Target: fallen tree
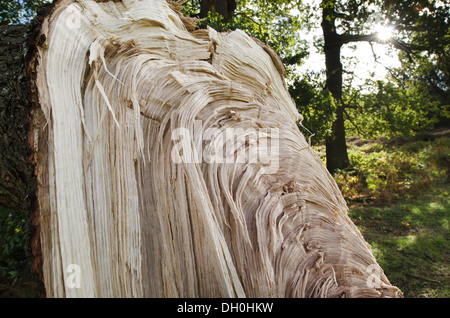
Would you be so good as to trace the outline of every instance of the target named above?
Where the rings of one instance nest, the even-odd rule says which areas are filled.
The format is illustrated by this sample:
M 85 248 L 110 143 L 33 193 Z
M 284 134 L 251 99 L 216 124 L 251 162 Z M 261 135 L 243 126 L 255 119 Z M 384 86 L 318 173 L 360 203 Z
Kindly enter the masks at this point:
M 179 3 L 162 0 L 125 0 L 121 1 L 63 0 L 52 5 L 33 28 L 34 49 L 30 50 L 27 71 L 32 108 L 29 138 L 37 183 L 37 206 L 34 212 L 36 235 L 34 242 L 35 267 L 40 268 L 48 297 L 399 297 L 400 290 L 390 284 L 361 234 L 348 216 L 345 202 L 334 180 L 298 129 L 297 123 L 302 119 L 286 89 L 283 66 L 278 56 L 266 45 L 240 31 L 219 33 L 211 29 L 197 30 L 194 20 L 182 16 Z

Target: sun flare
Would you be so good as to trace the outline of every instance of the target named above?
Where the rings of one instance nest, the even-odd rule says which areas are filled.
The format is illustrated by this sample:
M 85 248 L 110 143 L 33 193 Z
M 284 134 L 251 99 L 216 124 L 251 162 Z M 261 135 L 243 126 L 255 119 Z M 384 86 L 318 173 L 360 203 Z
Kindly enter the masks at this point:
M 394 34 L 395 29 L 394 28 L 394 27 L 390 25 L 388 26 L 380 25 L 375 28 L 375 29 L 377 36 L 378 39 L 383 42 L 387 42 L 390 41 Z

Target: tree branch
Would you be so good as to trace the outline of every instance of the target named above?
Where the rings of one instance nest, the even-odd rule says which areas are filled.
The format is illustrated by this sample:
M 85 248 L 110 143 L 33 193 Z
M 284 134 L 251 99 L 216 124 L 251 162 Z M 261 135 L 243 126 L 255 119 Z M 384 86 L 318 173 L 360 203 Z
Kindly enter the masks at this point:
M 259 23 L 252 18 L 248 16 L 244 13 L 240 12 L 237 13 L 235 14 L 238 15 L 239 15 L 243 17 L 243 18 L 248 20 L 257 25 L 259 30 L 259 34 L 262 38 L 263 37 L 262 26 L 262 25 L 263 24 Z
M 428 47 L 414 44 L 410 43 L 406 43 L 398 39 L 392 39 L 388 41 L 379 40 L 378 33 L 373 33 L 371 34 L 344 34 L 340 35 L 340 42 L 343 44 L 354 42 L 374 42 L 382 44 L 392 44 L 396 48 L 409 54 L 413 53 L 415 51 L 425 51 L 429 49 Z
M 335 17 L 346 21 L 353 21 L 354 19 L 355 18 L 350 15 L 344 13 L 336 12 L 335 13 L 334 12 L 335 16 Z
M 366 35 L 360 34 L 344 34 L 340 35 L 340 39 L 342 43 L 343 44 L 347 44 L 353 42 L 378 42 L 377 33 L 376 33 Z
M 397 80 L 399 80 L 398 79 L 394 73 L 391 68 L 387 67 L 387 66 L 380 62 L 374 50 L 373 43 L 371 42 L 369 42 L 373 56 L 375 63 L 379 64 L 385 68 L 389 73 L 391 76 Z M 411 58 L 409 54 L 408 53 L 408 57 Z
M 347 118 L 352 125 L 353 125 L 357 132 L 359 136 L 362 136 L 361 132 L 359 128 L 349 115 L 345 108 L 344 107 L 344 112 Z

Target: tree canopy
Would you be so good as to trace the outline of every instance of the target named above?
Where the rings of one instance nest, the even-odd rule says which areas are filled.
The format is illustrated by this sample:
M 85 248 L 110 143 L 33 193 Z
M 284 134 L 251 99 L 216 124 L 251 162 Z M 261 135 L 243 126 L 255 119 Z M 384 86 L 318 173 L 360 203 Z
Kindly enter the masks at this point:
M 35 15 L 37 8 L 43 4 L 47 0 L 2 0 L 0 3 L 0 24 L 6 25 L 9 24 L 21 24 L 25 23 L 31 19 Z
M 348 134 L 356 134 L 374 138 L 381 134 L 392 135 L 403 133 L 413 134 L 422 130 L 428 130 L 438 127 L 448 127 L 450 114 L 449 108 L 450 102 L 450 0 L 411 1 L 407 0 L 348 0 L 344 1 L 328 0 L 273 0 L 188 0 L 183 3 L 185 14 L 199 18 L 198 27 L 210 26 L 221 31 L 240 29 L 268 44 L 281 56 L 288 71 L 286 77 L 290 92 L 304 118 L 303 125 L 315 134 L 312 142 L 317 143 L 327 140 L 328 161 L 337 160 L 329 169 L 344 168 L 348 163 L 345 139 Z M 379 64 L 384 65 L 374 52 L 373 56 L 358 56 L 347 50 L 343 53 L 342 48 L 352 44 L 356 45 L 362 42 L 381 45 L 391 49 L 401 62 L 399 67 L 387 69 L 387 78 L 380 80 L 367 77 L 362 87 L 351 82 L 353 72 L 348 66 L 347 59 L 353 60 L 358 68 L 358 61 L 373 59 Z M 0 3 L 0 24 L 25 23 L 33 17 L 35 10 L 46 0 L 9 0 Z M 313 44 L 307 40 L 307 32 L 321 29 L 321 35 L 314 44 L 325 55 L 326 66 L 323 73 L 317 70 L 298 71 L 298 67 L 306 63 Z

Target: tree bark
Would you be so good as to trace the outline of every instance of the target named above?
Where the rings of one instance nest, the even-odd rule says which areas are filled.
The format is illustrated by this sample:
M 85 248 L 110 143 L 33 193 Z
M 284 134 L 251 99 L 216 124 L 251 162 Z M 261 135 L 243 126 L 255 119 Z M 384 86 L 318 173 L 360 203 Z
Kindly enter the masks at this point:
M 225 22 L 229 21 L 233 15 L 236 8 L 236 0 L 201 0 L 201 11 L 200 15 L 203 19 L 208 16 L 208 12 L 216 13 L 216 12 L 223 16 Z
M 26 74 L 27 61 L 33 52 L 32 37 L 29 32 L 30 25 L 13 25 L 11 26 L 0 26 L 0 126 L 1 133 L 0 152 L 0 206 L 20 215 L 23 219 L 28 220 L 24 229 L 29 234 L 28 249 L 27 253 L 30 259 L 32 271 L 42 280 L 42 257 L 40 253 L 40 232 L 39 228 L 40 218 L 36 195 L 37 189 L 37 181 L 34 171 L 34 155 L 30 146 L 33 136 L 30 128 L 32 121 L 31 83 Z M 36 292 L 40 296 L 45 295 L 44 285 L 38 285 Z
M 2 168 L 0 172 L 0 205 L 19 212 L 25 213 L 31 210 L 35 196 L 35 184 L 33 169 L 29 162 L 30 152 L 27 141 L 28 137 L 30 113 L 31 107 L 26 95 L 28 83 L 25 78 L 25 55 L 28 26 L 0 26 L 0 114 L 0 128 L 1 132 L 0 147 L 0 164 Z
M 341 62 L 341 49 L 343 45 L 353 42 L 372 42 L 387 43 L 379 38 L 377 33 L 367 34 L 338 34 L 336 27 L 336 19 L 339 18 L 353 20 L 347 15 L 335 11 L 336 1 L 323 0 L 322 3 L 322 20 L 321 25 L 324 37 L 324 49 L 326 64 L 326 89 L 330 91 L 332 95 L 337 102 L 336 117 L 332 124 L 331 135 L 326 138 L 326 147 L 327 169 L 332 173 L 339 169 L 343 169 L 349 166 L 349 161 L 346 142 L 345 125 L 345 106 L 340 102 L 342 98 L 342 84 L 343 70 Z M 425 50 L 426 47 L 408 43 L 393 38 L 388 41 L 397 49 L 401 50 L 409 54 L 417 50 Z
M 48 297 L 399 297 L 402 292 L 390 284 L 361 234 L 348 216 L 345 202 L 335 182 L 298 129 L 297 121 L 301 119 L 284 83 L 280 59 L 272 50 L 240 31 L 221 33 L 211 30 L 193 30 L 193 21 L 182 16 L 177 3 L 155 0 L 131 2 L 58 1 L 34 27 L 34 45 L 27 66 L 28 91 L 32 105 L 29 138 L 37 187 L 36 226 L 40 243 L 33 246 L 36 255 L 41 255 L 42 276 Z
M 344 42 L 341 36 L 337 34 L 335 23 L 335 15 L 334 6 L 325 6 L 323 9 L 322 23 L 321 24 L 324 36 L 324 49 L 326 64 L 326 89 L 330 91 L 337 104 L 336 112 L 335 113 L 336 117 L 332 124 L 331 135 L 326 137 L 326 156 L 327 168 L 332 174 L 338 169 L 343 169 L 349 166 L 349 161 L 346 142 L 346 138 L 344 120 L 344 107 L 341 102 L 342 96 L 342 84 L 343 70 L 341 60 L 341 49 Z

